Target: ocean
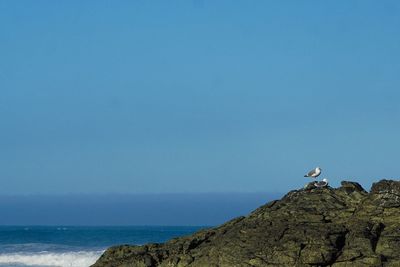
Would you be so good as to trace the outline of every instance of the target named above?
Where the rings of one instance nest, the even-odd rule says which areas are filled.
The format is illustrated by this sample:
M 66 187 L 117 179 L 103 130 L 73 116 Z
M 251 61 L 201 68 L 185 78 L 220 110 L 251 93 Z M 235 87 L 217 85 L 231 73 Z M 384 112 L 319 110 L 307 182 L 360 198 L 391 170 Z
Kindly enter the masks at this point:
M 0 267 L 23 267 L 27 266 L 42 267 L 87 267 L 94 263 L 99 258 L 106 248 L 114 245 L 127 244 L 133 244 L 138 245 L 153 242 L 164 242 L 172 238 L 187 235 L 207 227 L 179 226 L 131 226 L 113 227 L 115 226 L 101 227 L 63 226 L 0 226 Z

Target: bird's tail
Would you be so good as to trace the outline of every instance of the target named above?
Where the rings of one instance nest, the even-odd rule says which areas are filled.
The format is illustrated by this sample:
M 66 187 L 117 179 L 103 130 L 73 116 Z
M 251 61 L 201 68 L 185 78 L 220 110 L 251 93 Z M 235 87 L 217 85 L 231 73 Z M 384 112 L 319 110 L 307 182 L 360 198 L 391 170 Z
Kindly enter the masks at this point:
M 308 175 L 304 175 L 304 177 L 308 177 Z

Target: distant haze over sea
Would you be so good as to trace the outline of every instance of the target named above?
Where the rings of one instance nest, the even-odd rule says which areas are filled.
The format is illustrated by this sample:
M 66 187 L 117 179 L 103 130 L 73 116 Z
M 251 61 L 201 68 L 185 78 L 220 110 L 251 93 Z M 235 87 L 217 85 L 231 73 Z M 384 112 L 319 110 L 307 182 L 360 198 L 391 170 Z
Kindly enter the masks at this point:
M 0 225 L 121 225 L 217 225 L 235 217 L 247 214 L 256 208 L 274 199 L 280 198 L 282 194 L 278 193 L 173 193 L 169 194 L 113 194 L 91 195 L 76 194 L 64 195 L 0 196 Z

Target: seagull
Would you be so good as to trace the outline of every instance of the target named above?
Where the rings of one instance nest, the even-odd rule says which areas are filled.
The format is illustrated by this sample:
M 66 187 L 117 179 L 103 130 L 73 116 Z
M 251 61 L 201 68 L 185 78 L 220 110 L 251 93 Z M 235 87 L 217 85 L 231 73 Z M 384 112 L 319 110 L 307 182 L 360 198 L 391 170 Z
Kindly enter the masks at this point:
M 328 186 L 328 180 L 329 179 L 325 178 L 321 181 L 318 181 L 314 182 L 314 186 L 318 187 L 319 188 Z
M 310 171 L 305 175 L 303 176 L 305 177 L 309 177 L 314 178 L 318 177 L 321 173 L 321 170 L 323 170 L 319 167 L 316 168 Z

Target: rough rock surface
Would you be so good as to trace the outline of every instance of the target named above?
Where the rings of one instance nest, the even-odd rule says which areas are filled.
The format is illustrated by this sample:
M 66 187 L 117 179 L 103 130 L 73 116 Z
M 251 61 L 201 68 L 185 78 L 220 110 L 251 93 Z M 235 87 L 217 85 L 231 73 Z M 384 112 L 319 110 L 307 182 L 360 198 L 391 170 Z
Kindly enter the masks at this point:
M 340 188 L 314 188 L 311 183 L 304 189 L 291 191 L 280 200 L 270 202 L 254 211 L 246 217 L 239 217 L 216 228 L 204 230 L 187 237 L 177 238 L 163 244 L 150 244 L 142 246 L 132 246 L 126 245 L 109 248 L 92 267 L 102 267 L 135 266 L 139 267 L 162 266 L 230 266 L 332 266 L 336 267 L 351 266 L 400 266 L 400 181 L 382 180 L 374 185 L 368 194 L 358 183 L 343 181 Z

